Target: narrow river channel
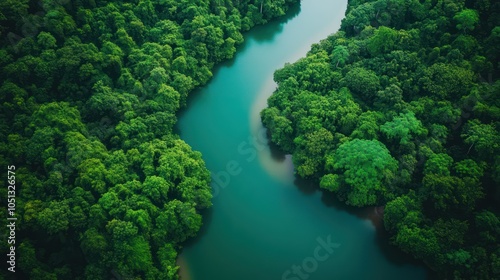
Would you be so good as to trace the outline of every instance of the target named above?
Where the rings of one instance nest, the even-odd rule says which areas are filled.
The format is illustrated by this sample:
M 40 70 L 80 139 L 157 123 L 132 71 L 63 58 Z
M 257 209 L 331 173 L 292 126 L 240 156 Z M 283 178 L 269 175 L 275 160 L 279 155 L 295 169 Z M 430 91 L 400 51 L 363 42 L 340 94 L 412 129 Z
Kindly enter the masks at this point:
M 207 86 L 195 93 L 188 101 L 188 108 L 179 115 L 178 131 L 183 139 L 196 150 L 201 151 L 208 168 L 212 172 L 214 193 L 213 207 L 204 213 L 204 225 L 198 236 L 186 244 L 179 259 L 182 280 L 267 280 L 388 279 L 426 279 L 429 272 L 425 267 L 389 245 L 379 216 L 373 208 L 357 209 L 346 207 L 310 183 L 295 179 L 290 158 L 270 148 L 260 121 L 259 112 L 266 104 L 266 100 L 275 87 L 272 77 L 275 70 L 281 68 L 287 62 L 293 62 L 306 54 L 312 45 L 337 30 L 346 10 L 347 0 L 303 0 L 300 8 L 291 11 L 287 17 L 256 28 L 245 35 L 245 42 L 232 60 L 222 64 L 214 72 L 214 77 Z

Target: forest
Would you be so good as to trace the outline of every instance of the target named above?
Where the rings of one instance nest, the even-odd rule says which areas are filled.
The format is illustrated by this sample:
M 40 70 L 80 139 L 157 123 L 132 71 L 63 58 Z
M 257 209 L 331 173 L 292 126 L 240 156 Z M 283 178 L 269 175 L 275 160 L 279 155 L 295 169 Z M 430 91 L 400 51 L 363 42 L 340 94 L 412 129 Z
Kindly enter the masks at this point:
M 200 153 L 191 149 L 173 130 L 177 111 L 185 106 L 188 94 L 211 79 L 213 66 L 234 56 L 237 46 L 243 42 L 242 32 L 285 14 L 289 7 L 299 4 L 297 0 L 242 0 L 236 1 L 214 0 L 195 1 L 151 0 L 108 1 L 100 0 L 1 0 L 0 5 L 0 165 L 2 169 L 2 186 L 8 186 L 7 167 L 15 180 L 15 203 L 16 233 L 15 245 L 16 265 L 14 274 L 2 269 L 0 278 L 19 279 L 178 279 L 177 256 L 185 240 L 196 235 L 202 223 L 200 211 L 211 206 L 210 172 L 206 168 Z M 11 244 L 0 242 L 1 252 L 9 252 Z M 7 240 L 8 228 L 2 226 L 2 240 Z M 1 191 L 2 206 L 7 200 L 7 192 Z M 1 219 L 7 221 L 7 211 L 2 211 Z
M 443 279 L 500 279 L 500 128 L 500 2 L 491 0 L 350 0 L 340 30 L 312 47 L 307 56 L 275 72 L 274 79 L 279 86 L 268 100 L 268 107 L 261 112 L 262 121 L 269 130 L 271 140 L 287 153 L 292 154 L 296 175 L 316 181 L 321 189 L 354 207 L 382 206 L 384 225 L 394 245 L 424 262 Z

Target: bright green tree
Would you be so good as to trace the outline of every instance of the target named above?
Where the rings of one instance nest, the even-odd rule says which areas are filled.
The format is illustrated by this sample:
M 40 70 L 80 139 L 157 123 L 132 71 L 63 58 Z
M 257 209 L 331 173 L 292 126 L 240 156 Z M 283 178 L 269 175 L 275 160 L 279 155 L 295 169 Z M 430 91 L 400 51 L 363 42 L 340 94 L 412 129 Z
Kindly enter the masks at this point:
M 376 140 L 365 140 L 355 139 L 339 146 L 333 156 L 331 165 L 334 171 L 341 174 L 342 181 L 347 185 L 349 189 L 347 197 L 347 203 L 356 206 L 374 205 L 378 202 L 377 195 L 384 195 L 385 192 L 392 187 L 391 184 L 398 166 L 396 161 L 390 154 L 386 147 L 380 142 Z
M 476 10 L 468 9 L 464 9 L 455 15 L 454 18 L 457 22 L 457 23 L 456 27 L 464 32 L 471 31 L 476 27 L 479 21 L 479 16 L 477 11 Z

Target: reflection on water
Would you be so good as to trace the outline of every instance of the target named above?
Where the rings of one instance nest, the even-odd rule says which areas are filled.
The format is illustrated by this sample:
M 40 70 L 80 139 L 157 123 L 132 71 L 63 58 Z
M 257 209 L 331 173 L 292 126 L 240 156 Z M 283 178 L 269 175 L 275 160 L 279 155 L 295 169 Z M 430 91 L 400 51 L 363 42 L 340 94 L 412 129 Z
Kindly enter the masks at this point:
M 252 39 L 260 43 L 269 42 L 273 42 L 276 35 L 282 32 L 284 25 L 289 21 L 298 16 L 301 10 L 301 6 L 299 2 L 297 4 L 291 7 L 287 12 L 286 16 L 281 17 L 271 21 L 267 24 L 259 26 L 254 27 L 253 30 L 256 30 Z

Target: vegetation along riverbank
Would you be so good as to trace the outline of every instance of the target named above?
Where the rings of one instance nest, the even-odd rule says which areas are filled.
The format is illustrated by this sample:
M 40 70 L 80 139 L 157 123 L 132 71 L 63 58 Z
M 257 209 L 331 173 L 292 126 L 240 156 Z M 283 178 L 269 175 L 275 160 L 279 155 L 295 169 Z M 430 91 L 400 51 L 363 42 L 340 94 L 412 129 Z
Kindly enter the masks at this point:
M 397 0 L 350 0 L 340 31 L 314 45 L 306 57 L 275 72 L 274 77 L 279 86 L 268 101 L 269 107 L 261 112 L 262 120 L 270 132 L 272 140 L 284 151 L 292 154 L 297 176 L 316 179 L 321 188 L 332 191 L 341 200 L 352 206 L 384 206 L 384 226 L 391 233 L 393 244 L 423 261 L 444 279 L 500 279 L 500 227 L 498 207 L 500 200 L 500 83 L 499 79 L 500 31 L 500 5 L 499 1 Z
M 86 0 L 77 1 L 61 0 L 4 0 L 0 5 L 0 167 L 16 166 L 16 244 L 1 242 L 0 251 L 7 252 L 13 245 L 16 256 L 16 274 L 2 270 L 2 276 L 26 279 L 178 279 L 176 258 L 182 242 L 196 234 L 203 223 L 199 211 L 211 206 L 210 174 L 201 158 L 201 154 L 193 150 L 173 132 L 177 110 L 185 105 L 188 94 L 211 79 L 213 65 L 234 56 L 237 46 L 243 42 L 242 32 L 284 14 L 291 5 L 298 4 L 296 0 L 262 1 L 192 1 L 148 0 L 120 1 Z M 0 199 L 7 202 L 7 193 L 2 191 Z M 7 236 L 8 228 L 3 227 L 1 236 Z M 7 220 L 6 211 L 1 210 L 1 217 Z M 7 177 L 1 176 L 5 187 Z

